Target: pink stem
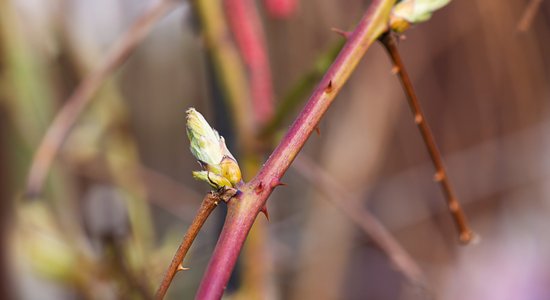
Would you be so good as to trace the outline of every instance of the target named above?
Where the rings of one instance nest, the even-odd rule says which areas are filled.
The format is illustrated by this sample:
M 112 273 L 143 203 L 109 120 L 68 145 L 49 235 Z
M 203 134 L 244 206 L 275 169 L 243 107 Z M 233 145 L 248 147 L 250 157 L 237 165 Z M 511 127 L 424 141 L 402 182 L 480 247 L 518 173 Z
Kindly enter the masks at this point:
M 270 17 L 275 18 L 282 19 L 290 17 L 296 10 L 298 5 L 297 0 L 264 0 L 265 6 L 268 13 Z
M 368 10 L 354 31 L 349 35 L 349 39 L 338 56 L 314 91 L 308 102 L 282 141 L 253 180 L 239 187 L 240 193 L 228 203 L 228 214 L 221 234 L 210 262 L 197 293 L 196 299 L 220 299 L 228 281 L 242 246 L 257 215 L 276 186 L 280 185 L 280 180 L 313 131 L 343 85 L 347 80 L 369 47 L 387 28 L 388 17 L 395 0 L 373 0 Z
M 250 80 L 250 87 L 256 121 L 262 124 L 270 120 L 273 114 L 273 96 L 271 72 L 263 27 L 257 10 L 254 1 L 250 0 L 225 0 L 226 13 L 228 17 L 229 25 L 234 35 L 244 61 L 248 69 Z

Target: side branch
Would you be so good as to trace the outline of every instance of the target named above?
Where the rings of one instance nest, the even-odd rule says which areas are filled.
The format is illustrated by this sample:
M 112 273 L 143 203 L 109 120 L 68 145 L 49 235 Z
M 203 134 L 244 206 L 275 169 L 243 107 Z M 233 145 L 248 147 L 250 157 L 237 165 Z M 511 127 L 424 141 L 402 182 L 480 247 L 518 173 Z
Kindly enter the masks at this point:
M 62 108 L 48 129 L 35 154 L 30 170 L 26 189 L 28 194 L 35 195 L 41 192 L 45 178 L 61 146 L 78 118 L 90 102 L 92 98 L 106 78 L 123 63 L 156 23 L 168 12 L 178 4 L 176 0 L 158 0 L 155 4 L 146 11 L 117 42 L 110 50 L 97 69 L 87 76 L 78 86 L 67 100 Z
M 459 238 L 462 243 L 467 243 L 471 242 L 475 235 L 468 225 L 468 221 L 451 185 L 445 168 L 441 154 L 437 147 L 436 143 L 430 128 L 422 111 L 411 81 L 403 63 L 397 47 L 395 38 L 392 33 L 388 32 L 383 35 L 380 40 L 390 57 L 397 70 L 401 83 L 406 94 L 409 105 L 414 115 L 414 120 L 419 129 L 435 168 L 436 172 L 434 179 L 439 182 L 446 198 L 448 207 L 454 220 L 456 226 L 459 232 Z
M 221 199 L 220 195 L 210 191 L 204 198 L 198 211 L 191 225 L 188 229 L 170 264 L 156 293 L 155 298 L 157 300 L 162 300 L 164 297 L 175 275 L 180 270 L 184 270 L 182 264 L 183 260 L 197 235 L 211 213 L 216 207 Z

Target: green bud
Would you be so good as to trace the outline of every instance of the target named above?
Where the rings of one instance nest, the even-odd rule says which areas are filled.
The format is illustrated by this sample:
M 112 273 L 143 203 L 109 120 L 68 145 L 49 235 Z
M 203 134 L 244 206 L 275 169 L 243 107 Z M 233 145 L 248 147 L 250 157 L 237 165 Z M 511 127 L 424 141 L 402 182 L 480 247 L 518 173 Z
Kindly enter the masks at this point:
M 193 171 L 193 177 L 199 180 L 209 183 L 212 187 L 217 189 L 223 187 L 235 187 L 241 180 L 241 172 L 238 164 L 233 156 L 227 148 L 224 138 L 218 134 L 218 132 L 211 127 L 201 114 L 193 108 L 187 109 L 187 134 L 190 141 L 190 149 L 192 153 L 202 164 L 204 171 Z
M 390 19 L 390 26 L 394 31 L 401 32 L 405 31 L 410 25 L 420 23 L 429 20 L 433 12 L 447 5 L 451 0 L 403 0 L 394 6 Z
M 203 116 L 193 108 L 189 108 L 187 111 L 187 134 L 190 141 L 190 149 L 193 155 L 200 161 L 207 164 L 219 164 L 223 158 L 222 149 L 220 146 L 220 140 L 223 141 L 220 137 L 217 131 L 210 127 L 210 126 Z

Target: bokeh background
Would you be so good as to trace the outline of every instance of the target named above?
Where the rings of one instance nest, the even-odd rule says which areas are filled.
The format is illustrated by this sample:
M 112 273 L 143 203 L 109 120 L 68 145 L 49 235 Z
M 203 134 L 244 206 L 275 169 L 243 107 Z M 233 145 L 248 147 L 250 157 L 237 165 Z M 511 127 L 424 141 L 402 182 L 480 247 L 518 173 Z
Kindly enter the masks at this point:
M 268 202 L 270 222 L 260 215 L 225 296 L 231 299 L 550 299 L 550 19 L 550 2 L 541 0 L 529 27 L 517 30 L 529 1 L 453 1 L 430 20 L 408 31 L 398 45 L 450 174 L 450 179 L 480 240 L 476 245 L 460 245 L 442 193 L 433 179 L 434 170 L 387 56 L 380 44 L 372 46 L 320 124 L 320 135 L 313 135 L 283 180 L 288 186 L 276 190 Z M 124 64 L 113 72 L 77 123 L 49 173 L 47 184 L 39 196 L 28 197 L 24 187 L 34 153 L 51 121 L 80 81 L 102 62 L 109 48 L 155 0 L 0 0 L 0 155 L 1 293 L 4 299 L 149 299 L 209 186 L 193 180 L 190 171 L 199 168 L 189 151 L 185 128 L 185 109 L 196 106 L 226 138 L 238 160 L 245 160 L 216 71 L 216 65 L 194 4 L 183 0 L 162 19 Z M 306 100 L 311 87 L 304 80 L 343 40 L 330 29 L 352 30 L 368 6 L 370 1 L 330 1 L 292 1 L 252 1 L 260 13 L 272 74 L 273 95 L 277 105 L 300 83 L 306 90 L 305 96 L 295 97 L 300 104 L 286 116 L 274 138 L 280 138 Z M 192 269 L 176 275 L 167 299 L 191 299 L 195 293 L 223 223 L 224 206 L 219 207 L 206 224 L 183 265 Z M 421 286 L 404 276 L 377 244 L 336 203 L 375 215 L 421 270 L 427 285 Z M 331 193 L 308 175 L 322 171 L 345 192 Z M 271 143 L 263 148 L 263 161 L 274 147 Z

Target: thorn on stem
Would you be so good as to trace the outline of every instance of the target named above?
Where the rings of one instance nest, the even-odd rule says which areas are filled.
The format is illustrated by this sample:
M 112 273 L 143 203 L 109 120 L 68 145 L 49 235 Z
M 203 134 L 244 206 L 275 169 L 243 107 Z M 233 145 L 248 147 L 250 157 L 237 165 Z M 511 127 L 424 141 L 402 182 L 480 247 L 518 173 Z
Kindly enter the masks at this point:
M 263 190 L 264 186 L 263 187 L 263 182 L 260 182 L 255 188 L 254 190 L 256 194 L 260 194 Z
M 324 92 L 327 93 L 327 94 L 332 92 L 333 90 L 333 85 L 332 80 L 330 80 L 325 89 Z
M 347 39 L 349 38 L 351 33 L 347 31 L 342 30 L 338 28 L 333 28 L 335 27 L 331 28 L 332 31 L 338 34 Z
M 272 182 L 271 187 L 272 185 L 272 189 L 273 188 L 280 186 L 284 186 L 288 185 L 284 183 L 277 179 L 274 179 Z
M 423 118 L 421 114 L 416 114 L 414 120 L 414 121 L 417 125 L 421 123 L 423 120 Z
M 182 267 L 184 266 L 180 264 L 179 266 L 178 264 L 177 270 L 178 272 L 181 271 L 189 270 L 191 268 Z
M 459 239 L 462 244 L 475 244 L 479 243 L 480 239 L 476 234 L 471 231 L 465 231 L 460 233 Z
M 453 212 L 457 212 L 459 210 L 459 206 L 456 200 L 454 198 L 453 201 L 450 202 L 448 206 L 450 211 Z
M 269 221 L 269 215 L 267 209 L 267 207 L 264 203 L 264 205 L 260 211 L 264 214 L 267 220 Z
M 437 182 L 441 182 L 444 178 L 445 176 L 443 172 L 441 171 L 437 171 L 439 172 L 436 172 L 434 176 L 434 180 Z
M 319 126 L 315 126 L 315 130 L 318 136 L 322 135 L 321 134 Z

